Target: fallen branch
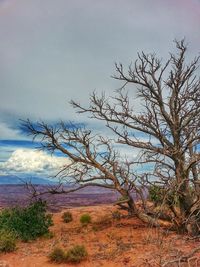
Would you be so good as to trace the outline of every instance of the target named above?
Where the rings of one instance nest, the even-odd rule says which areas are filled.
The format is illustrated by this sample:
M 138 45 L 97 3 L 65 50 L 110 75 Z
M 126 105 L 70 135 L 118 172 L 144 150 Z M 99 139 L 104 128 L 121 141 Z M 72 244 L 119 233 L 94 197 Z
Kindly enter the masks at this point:
M 167 262 L 162 265 L 162 267 L 163 267 L 172 266 L 168 264 L 172 264 L 178 262 L 178 263 L 183 262 L 187 262 L 191 260 L 196 253 L 200 251 L 200 246 L 199 246 L 195 248 L 190 252 L 189 253 L 178 258 Z

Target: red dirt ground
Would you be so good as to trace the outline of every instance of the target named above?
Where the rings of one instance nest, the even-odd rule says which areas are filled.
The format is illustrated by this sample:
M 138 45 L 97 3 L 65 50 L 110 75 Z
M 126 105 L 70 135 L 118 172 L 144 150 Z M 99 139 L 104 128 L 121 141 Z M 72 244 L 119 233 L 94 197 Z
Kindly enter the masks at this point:
M 64 267 L 68 266 L 85 267 L 140 267 L 144 266 L 151 267 L 161 266 L 168 261 L 185 254 L 200 245 L 199 240 L 194 240 L 186 236 L 177 235 L 164 229 L 157 229 L 148 227 L 136 218 L 127 218 L 122 213 L 122 218 L 118 220 L 113 218 L 112 212 L 117 210 L 113 206 L 105 205 L 88 207 L 74 208 L 70 209 L 74 218 L 72 222 L 65 224 L 61 217 L 64 210 L 60 213 L 53 213 L 54 226 L 50 228 L 54 235 L 52 239 L 43 238 L 27 243 L 18 243 L 18 248 L 14 253 L 0 254 L 0 266 L 4 266 L 1 262 L 5 261 L 9 267 Z M 85 246 L 88 252 L 88 258 L 79 264 L 57 264 L 49 262 L 48 255 L 54 247 L 60 247 L 67 249 L 77 244 Z M 165 267 L 181 266 L 188 267 L 200 267 L 200 255 L 197 254 L 187 263 L 176 264 L 170 263 Z M 80 222 L 80 216 L 84 213 L 89 213 L 92 218 L 92 223 L 87 226 L 82 226 Z

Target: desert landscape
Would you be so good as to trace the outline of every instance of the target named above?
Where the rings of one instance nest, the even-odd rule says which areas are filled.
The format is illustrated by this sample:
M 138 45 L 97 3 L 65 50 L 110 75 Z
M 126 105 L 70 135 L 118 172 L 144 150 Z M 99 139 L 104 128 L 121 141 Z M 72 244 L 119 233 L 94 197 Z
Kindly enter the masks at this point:
M 81 207 L 74 207 L 66 208 L 61 211 L 53 213 L 53 220 L 54 224 L 50 229 L 51 234 L 33 241 L 25 242 L 18 241 L 17 246 L 17 250 L 13 252 L 0 254 L 0 266 L 5 267 L 66 267 L 64 266 L 90 267 L 154 267 L 158 266 L 175 267 L 179 266 L 184 267 L 196 267 L 200 266 L 200 254 L 194 253 L 184 262 L 183 258 L 193 251 L 199 245 L 199 238 L 193 239 L 186 235 L 178 235 L 174 232 L 164 228 L 158 228 L 150 227 L 142 222 L 134 216 L 129 216 L 125 213 L 118 210 L 115 206 L 107 204 L 101 204 L 101 205 Z M 86 249 L 88 254 L 86 258 L 79 263 L 58 263 L 50 261 L 49 256 L 52 250 L 58 247 L 66 250 L 76 245 L 83 245 Z M 62 218 L 63 213 L 67 211 L 71 213 L 73 219 L 70 223 L 65 223 Z M 91 222 L 87 224 L 81 224 L 80 219 L 82 214 L 89 214 L 91 217 Z
M 200 0 L 175 0 L 161 1 L 131 0 L 127 1 L 117 0 L 77 0 L 73 1 L 59 0 L 0 0 L 0 203 L 0 267 L 200 267 L 200 53 L 199 48 Z

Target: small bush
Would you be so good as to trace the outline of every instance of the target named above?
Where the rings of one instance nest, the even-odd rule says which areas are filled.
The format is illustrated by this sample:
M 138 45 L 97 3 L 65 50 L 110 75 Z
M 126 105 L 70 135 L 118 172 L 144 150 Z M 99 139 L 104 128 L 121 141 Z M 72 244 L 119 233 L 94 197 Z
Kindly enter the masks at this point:
M 88 225 L 87 224 L 91 223 L 91 216 L 90 215 L 86 213 L 87 214 L 83 214 L 80 218 L 80 222 L 84 225 Z
M 58 248 L 54 248 L 52 252 L 49 254 L 49 258 L 51 262 L 61 263 L 66 261 L 66 256 L 64 251 L 63 250 L 63 249 L 56 247 Z
M 68 250 L 66 254 L 66 258 L 67 262 L 77 263 L 81 262 L 81 260 L 85 259 L 87 256 L 87 252 L 84 246 L 82 245 L 83 246 L 79 245 L 77 245 Z
M 112 224 L 113 220 L 111 216 L 107 215 L 106 215 L 99 217 L 93 224 L 93 229 L 94 231 L 103 230 L 107 228 L 112 226 Z
M 119 221 L 121 218 L 121 213 L 117 210 L 115 211 L 113 211 L 112 214 L 112 218 Z
M 152 185 L 149 189 L 149 200 L 152 201 L 155 205 L 156 206 L 160 206 L 161 204 L 165 204 L 169 206 L 177 206 L 178 204 L 178 197 L 177 193 L 173 190 L 167 190 L 167 189 L 157 185 Z
M 49 254 L 49 258 L 51 262 L 61 263 L 65 263 L 69 262 L 74 263 L 78 263 L 85 259 L 87 256 L 87 252 L 84 246 L 80 245 L 75 245 L 75 246 L 71 248 L 65 253 L 65 252 L 63 249 L 59 248 L 58 247 L 53 249 L 53 251 Z
M 13 231 L 16 233 L 17 237 L 24 241 L 33 240 L 40 236 L 47 234 L 49 231 L 49 227 L 53 224 L 52 220 L 52 216 L 50 214 L 46 214 L 46 203 L 42 201 L 37 201 L 24 208 L 20 207 L 17 207 L 3 210 L 0 214 L 0 230 L 5 229 L 9 231 Z
M 68 223 L 72 221 L 73 220 L 72 213 L 68 211 L 66 212 L 64 212 L 62 216 L 63 221 L 66 223 Z
M 161 186 L 153 185 L 149 188 L 148 192 L 149 190 L 149 200 L 153 202 L 156 206 L 161 205 L 163 202 L 164 190 Z
M 0 233 L 0 252 L 11 252 L 15 250 L 16 248 L 16 237 L 14 233 L 12 232 L 7 231 L 9 230 L 1 230 Z

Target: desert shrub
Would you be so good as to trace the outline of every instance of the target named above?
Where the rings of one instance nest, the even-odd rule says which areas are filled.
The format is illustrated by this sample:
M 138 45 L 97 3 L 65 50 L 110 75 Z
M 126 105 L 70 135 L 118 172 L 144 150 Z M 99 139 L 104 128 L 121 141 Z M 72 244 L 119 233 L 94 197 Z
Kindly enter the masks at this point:
M 75 246 L 66 251 L 66 252 L 62 249 L 58 247 L 53 249 L 53 251 L 49 254 L 49 258 L 51 262 L 62 263 L 68 263 L 66 262 L 74 263 L 78 263 L 85 259 L 87 256 L 87 252 L 84 246 L 82 245 L 75 245 Z
M 66 260 L 67 262 L 78 263 L 82 261 L 80 260 L 84 260 L 87 256 L 87 252 L 84 246 L 82 245 L 75 245 L 75 246 L 68 250 L 66 254 Z
M 51 262 L 61 263 L 66 261 L 66 256 L 64 250 L 58 247 L 56 247 L 56 249 L 55 247 L 49 255 L 49 258 Z
M 83 225 L 87 225 L 87 224 L 91 223 L 91 216 L 87 213 L 82 215 L 81 214 L 80 221 Z
M 0 214 L 0 230 L 5 229 L 9 231 L 14 231 L 18 237 L 19 238 L 24 241 L 32 240 L 49 232 L 49 227 L 53 224 L 51 215 L 46 213 L 46 203 L 42 201 L 37 201 L 24 208 L 20 207 L 11 208 L 3 210 Z
M 151 185 L 153 186 L 149 187 L 149 200 L 153 202 L 156 206 L 158 206 L 162 204 L 166 204 L 168 207 L 173 206 L 177 206 L 178 204 L 178 196 L 175 190 L 173 189 L 167 190 L 167 189 L 157 185 Z
M 116 220 L 120 220 L 121 218 L 121 213 L 117 210 L 115 211 L 113 211 L 112 214 L 112 218 Z
M 66 212 L 64 212 L 62 216 L 63 221 L 66 223 L 68 223 L 72 221 L 73 220 L 72 213 L 68 211 Z
M 14 233 L 7 230 L 0 230 L 0 252 L 11 252 L 15 250 L 16 248 L 16 237 Z
M 111 226 L 112 226 L 112 224 L 113 220 L 112 220 L 111 216 L 107 215 L 106 215 L 99 217 L 93 224 L 93 230 L 95 231 L 102 230 Z
M 156 206 L 161 205 L 163 202 L 164 189 L 160 186 L 156 185 L 151 185 L 153 186 L 150 186 L 148 191 L 149 195 L 149 200 L 153 202 Z

